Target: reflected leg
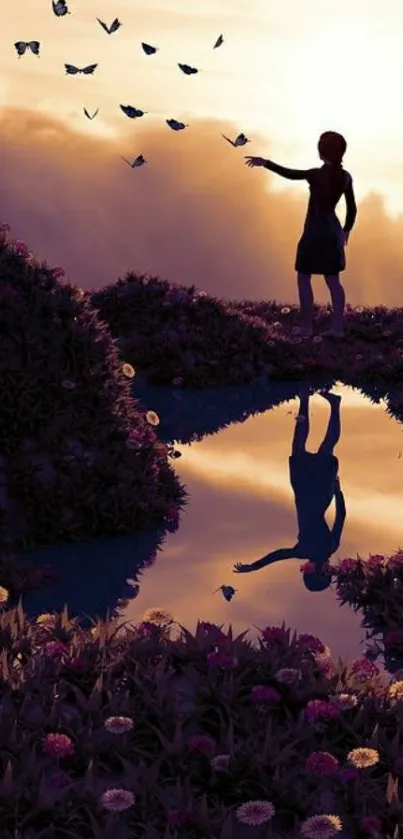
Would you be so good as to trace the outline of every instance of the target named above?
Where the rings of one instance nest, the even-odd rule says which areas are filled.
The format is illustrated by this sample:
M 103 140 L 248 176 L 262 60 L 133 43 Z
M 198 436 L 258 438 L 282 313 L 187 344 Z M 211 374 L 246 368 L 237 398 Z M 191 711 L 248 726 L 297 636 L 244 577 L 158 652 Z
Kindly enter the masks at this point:
M 304 453 L 306 450 L 306 444 L 309 433 L 309 394 L 304 394 L 299 397 L 300 402 L 298 414 L 296 419 L 293 439 L 292 444 L 292 455 Z
M 318 454 L 333 454 L 333 450 L 339 440 L 341 432 L 341 424 L 340 409 L 341 397 L 335 394 L 325 393 L 320 394 L 329 402 L 331 410 L 328 426 L 325 436 L 322 443 L 318 449 Z

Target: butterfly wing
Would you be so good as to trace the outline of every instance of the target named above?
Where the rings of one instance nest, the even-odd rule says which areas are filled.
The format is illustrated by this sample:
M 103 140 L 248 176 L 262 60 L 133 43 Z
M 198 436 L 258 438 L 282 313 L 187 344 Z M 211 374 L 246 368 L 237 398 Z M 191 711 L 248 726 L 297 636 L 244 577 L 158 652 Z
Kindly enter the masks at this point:
M 120 105 L 120 107 L 123 112 L 126 116 L 130 118 L 134 118 L 136 115 L 136 109 L 129 105 L 128 106 Z
M 118 18 L 115 18 L 109 28 L 109 33 L 112 33 L 116 31 L 121 25 L 120 20 L 119 22 Z
M 20 42 L 15 42 L 14 46 L 19 56 L 20 56 L 24 55 L 27 47 L 26 43 L 22 41 L 18 41 Z
M 223 36 L 221 33 L 220 35 L 217 39 L 214 45 L 214 48 L 217 48 L 222 45 L 223 41 Z
M 33 54 L 38 55 L 39 55 L 40 46 L 40 42 L 36 41 L 31 41 L 29 44 L 29 46 Z
M 158 49 L 146 43 L 142 42 L 142 47 L 144 52 L 148 55 L 154 54 L 157 50 Z
M 82 73 L 86 75 L 88 75 L 93 74 L 98 65 L 99 64 L 91 64 L 93 65 L 89 65 L 81 70 Z
M 107 25 L 102 21 L 98 18 L 97 19 L 97 20 L 105 31 L 108 33 L 109 33 L 109 30 Z
M 73 65 L 68 64 L 64 64 L 66 71 L 67 74 L 76 74 L 80 72 L 79 68 L 78 68 Z

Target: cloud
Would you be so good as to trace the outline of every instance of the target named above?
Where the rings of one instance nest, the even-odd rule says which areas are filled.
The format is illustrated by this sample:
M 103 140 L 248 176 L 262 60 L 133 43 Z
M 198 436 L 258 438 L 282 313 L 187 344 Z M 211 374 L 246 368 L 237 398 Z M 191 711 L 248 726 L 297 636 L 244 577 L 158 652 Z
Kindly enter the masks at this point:
M 285 301 L 297 300 L 294 266 L 295 248 L 303 226 L 307 198 L 300 186 L 272 192 L 276 177 L 263 170 L 251 170 L 243 165 L 244 149 L 233 150 L 221 138 L 221 133 L 235 134 L 235 127 L 210 120 L 193 121 L 191 127 L 178 134 L 169 131 L 165 124 L 130 125 L 118 141 L 76 132 L 61 122 L 27 110 L 3 109 L 0 121 L 0 145 L 2 162 L 1 215 L 12 227 L 13 236 L 24 239 L 40 258 L 64 267 L 70 280 L 85 288 L 101 288 L 129 270 L 151 273 L 170 280 L 196 286 L 214 295 L 232 298 L 275 298 Z M 348 269 L 344 275 L 347 299 L 354 304 L 402 305 L 403 241 L 403 218 L 389 218 L 380 196 L 373 193 L 360 202 L 357 223 L 347 250 Z M 150 163 L 133 171 L 119 158 L 143 152 Z M 313 279 L 318 301 L 327 300 L 323 279 Z M 344 221 L 344 208 L 340 202 L 340 218 Z

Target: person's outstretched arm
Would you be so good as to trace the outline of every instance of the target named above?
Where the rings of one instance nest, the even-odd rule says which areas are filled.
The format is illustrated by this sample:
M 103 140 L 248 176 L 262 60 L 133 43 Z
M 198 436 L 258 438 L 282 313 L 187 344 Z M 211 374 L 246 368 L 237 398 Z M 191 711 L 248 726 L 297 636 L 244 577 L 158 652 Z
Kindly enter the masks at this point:
M 313 171 L 312 169 L 305 170 L 293 169 L 281 166 L 269 160 L 260 157 L 246 156 L 246 165 L 253 167 L 261 166 L 281 176 L 291 180 L 309 180 Z
M 235 573 L 243 573 L 257 570 L 281 560 L 291 558 L 296 558 L 295 546 L 290 548 L 286 548 L 275 550 L 250 564 L 236 563 L 233 568 Z
M 339 547 L 346 516 L 346 509 L 344 497 L 340 485 L 339 480 L 337 478 L 335 492 L 336 512 L 335 521 L 331 532 L 332 532 L 334 547 L 336 551 Z

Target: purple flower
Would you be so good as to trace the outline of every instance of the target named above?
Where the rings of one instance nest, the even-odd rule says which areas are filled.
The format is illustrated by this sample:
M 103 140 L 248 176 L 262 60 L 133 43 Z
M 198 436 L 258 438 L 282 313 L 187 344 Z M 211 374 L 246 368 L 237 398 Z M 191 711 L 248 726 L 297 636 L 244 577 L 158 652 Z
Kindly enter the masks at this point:
M 325 700 L 313 699 L 308 702 L 305 708 L 306 716 L 309 722 L 326 721 L 337 719 L 339 719 L 341 715 L 340 709 L 334 704 Z
M 251 696 L 252 700 L 261 703 L 277 703 L 281 701 L 282 697 L 279 691 L 277 691 L 274 687 L 262 685 L 257 685 L 252 688 L 251 692 Z
M 23 241 L 18 239 L 13 241 L 13 248 L 15 252 L 22 256 L 27 256 L 29 252 L 29 250 L 27 244 Z
M 214 754 L 216 746 L 215 740 L 209 735 L 205 734 L 196 734 L 189 738 L 188 742 L 188 746 L 191 751 L 195 751 L 200 753 L 207 757 L 211 758 Z

